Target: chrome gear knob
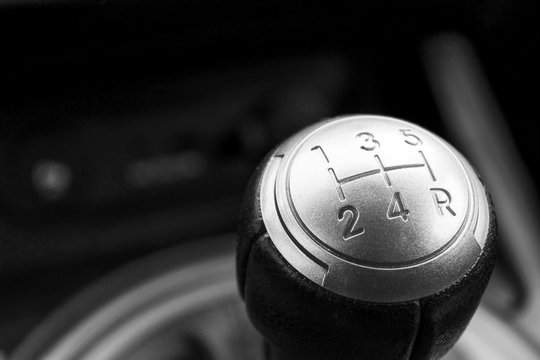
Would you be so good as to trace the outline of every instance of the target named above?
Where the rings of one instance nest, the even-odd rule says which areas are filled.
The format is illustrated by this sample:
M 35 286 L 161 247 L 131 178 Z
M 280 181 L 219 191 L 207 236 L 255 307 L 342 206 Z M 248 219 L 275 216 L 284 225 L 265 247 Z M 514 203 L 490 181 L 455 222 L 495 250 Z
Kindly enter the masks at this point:
M 475 311 L 493 268 L 495 253 L 495 218 L 489 197 L 482 183 L 466 159 L 446 142 L 427 130 L 402 120 L 379 116 L 349 116 L 318 123 L 298 133 L 277 147 L 262 163 L 248 187 L 240 223 L 237 263 L 239 285 L 252 321 L 270 344 L 272 359 L 435 359 L 440 357 L 454 344 Z

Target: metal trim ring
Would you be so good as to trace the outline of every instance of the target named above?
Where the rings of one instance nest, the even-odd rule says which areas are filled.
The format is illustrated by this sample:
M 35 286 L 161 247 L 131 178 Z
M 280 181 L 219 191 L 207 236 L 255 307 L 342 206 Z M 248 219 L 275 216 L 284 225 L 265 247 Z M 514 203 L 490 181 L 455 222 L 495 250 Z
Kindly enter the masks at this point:
M 293 267 L 309 279 L 327 289 L 343 296 L 366 301 L 383 302 L 398 302 L 418 299 L 443 290 L 460 278 L 474 265 L 482 252 L 486 240 L 490 214 L 488 201 L 483 186 L 472 168 L 460 153 L 443 140 L 419 126 L 397 119 L 379 116 L 366 115 L 344 117 L 316 124 L 298 133 L 276 149 L 265 169 L 261 185 L 261 208 L 266 228 L 276 248 Z M 323 135 L 333 128 L 337 133 L 343 128 L 363 129 L 382 125 L 387 128 L 396 129 L 407 128 L 422 134 L 445 160 L 449 169 L 457 169 L 464 174 L 449 174 L 459 180 L 462 200 L 461 207 L 466 210 L 461 223 L 454 221 L 448 236 L 436 243 L 438 249 L 411 259 L 410 253 L 425 251 L 411 246 L 404 249 L 390 249 L 403 258 L 395 261 L 382 261 L 389 256 L 381 251 L 373 253 L 381 258 L 364 259 L 346 254 L 329 245 L 337 243 L 332 229 L 327 231 L 321 224 L 324 219 L 327 203 L 320 196 L 301 189 L 298 198 L 316 204 L 304 212 L 311 220 L 308 226 L 298 213 L 291 195 L 291 171 L 304 144 L 315 136 L 327 139 Z M 326 238 L 321 239 L 310 227 L 317 227 Z M 418 244 L 423 245 L 433 239 L 416 239 Z M 438 229 L 428 229 L 431 224 L 419 226 L 437 234 Z M 329 180 L 315 177 L 313 183 Z M 383 224 L 376 231 L 387 231 Z M 390 230 L 388 237 L 397 236 Z M 387 234 L 383 233 L 376 241 Z

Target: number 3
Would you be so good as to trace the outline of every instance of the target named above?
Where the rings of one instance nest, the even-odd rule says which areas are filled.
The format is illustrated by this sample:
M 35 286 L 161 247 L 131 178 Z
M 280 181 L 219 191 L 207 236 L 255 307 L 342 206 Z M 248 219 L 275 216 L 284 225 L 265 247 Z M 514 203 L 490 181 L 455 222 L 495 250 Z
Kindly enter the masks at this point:
M 374 135 L 368 132 L 362 132 L 357 135 L 357 136 L 363 144 L 363 145 L 359 146 L 363 149 L 368 151 L 372 151 L 381 145 L 380 144 L 375 138 Z

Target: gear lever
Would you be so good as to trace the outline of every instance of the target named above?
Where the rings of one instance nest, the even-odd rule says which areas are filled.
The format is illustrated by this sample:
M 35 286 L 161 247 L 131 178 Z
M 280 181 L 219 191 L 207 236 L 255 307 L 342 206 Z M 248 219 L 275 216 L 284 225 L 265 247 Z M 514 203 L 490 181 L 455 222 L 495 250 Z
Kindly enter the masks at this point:
M 366 360 L 438 359 L 443 356 L 459 338 L 477 307 L 494 266 L 496 247 L 496 222 L 489 196 L 472 167 L 453 147 L 432 133 L 416 125 L 393 118 L 377 116 L 347 116 L 316 124 L 298 133 L 281 144 L 263 161 L 248 186 L 240 220 L 237 268 L 239 287 L 251 320 L 268 342 L 268 359 L 279 360 L 355 359 Z

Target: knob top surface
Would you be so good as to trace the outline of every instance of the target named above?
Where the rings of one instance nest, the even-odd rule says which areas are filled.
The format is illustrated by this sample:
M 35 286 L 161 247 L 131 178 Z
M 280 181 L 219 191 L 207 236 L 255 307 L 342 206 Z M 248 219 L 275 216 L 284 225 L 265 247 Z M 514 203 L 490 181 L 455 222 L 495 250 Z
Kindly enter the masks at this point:
M 360 121 L 350 119 L 333 122 L 320 127 L 306 136 L 295 150 L 286 166 L 285 206 L 290 207 L 296 221 L 313 240 L 337 256 L 353 263 L 380 268 L 400 267 L 419 263 L 434 256 L 453 243 L 465 220 L 468 210 L 470 184 L 466 172 L 456 155 L 434 135 L 418 127 L 388 119 L 367 118 Z
M 275 246 L 289 263 L 306 277 L 329 290 L 348 297 L 377 302 L 393 302 L 417 299 L 444 289 L 464 275 L 476 262 L 486 241 L 489 212 L 489 205 L 482 185 L 466 160 L 453 148 L 437 136 L 418 126 L 398 119 L 376 116 L 354 116 L 341 118 L 317 124 L 297 134 L 277 148 L 263 176 L 261 188 L 261 205 L 265 225 Z

